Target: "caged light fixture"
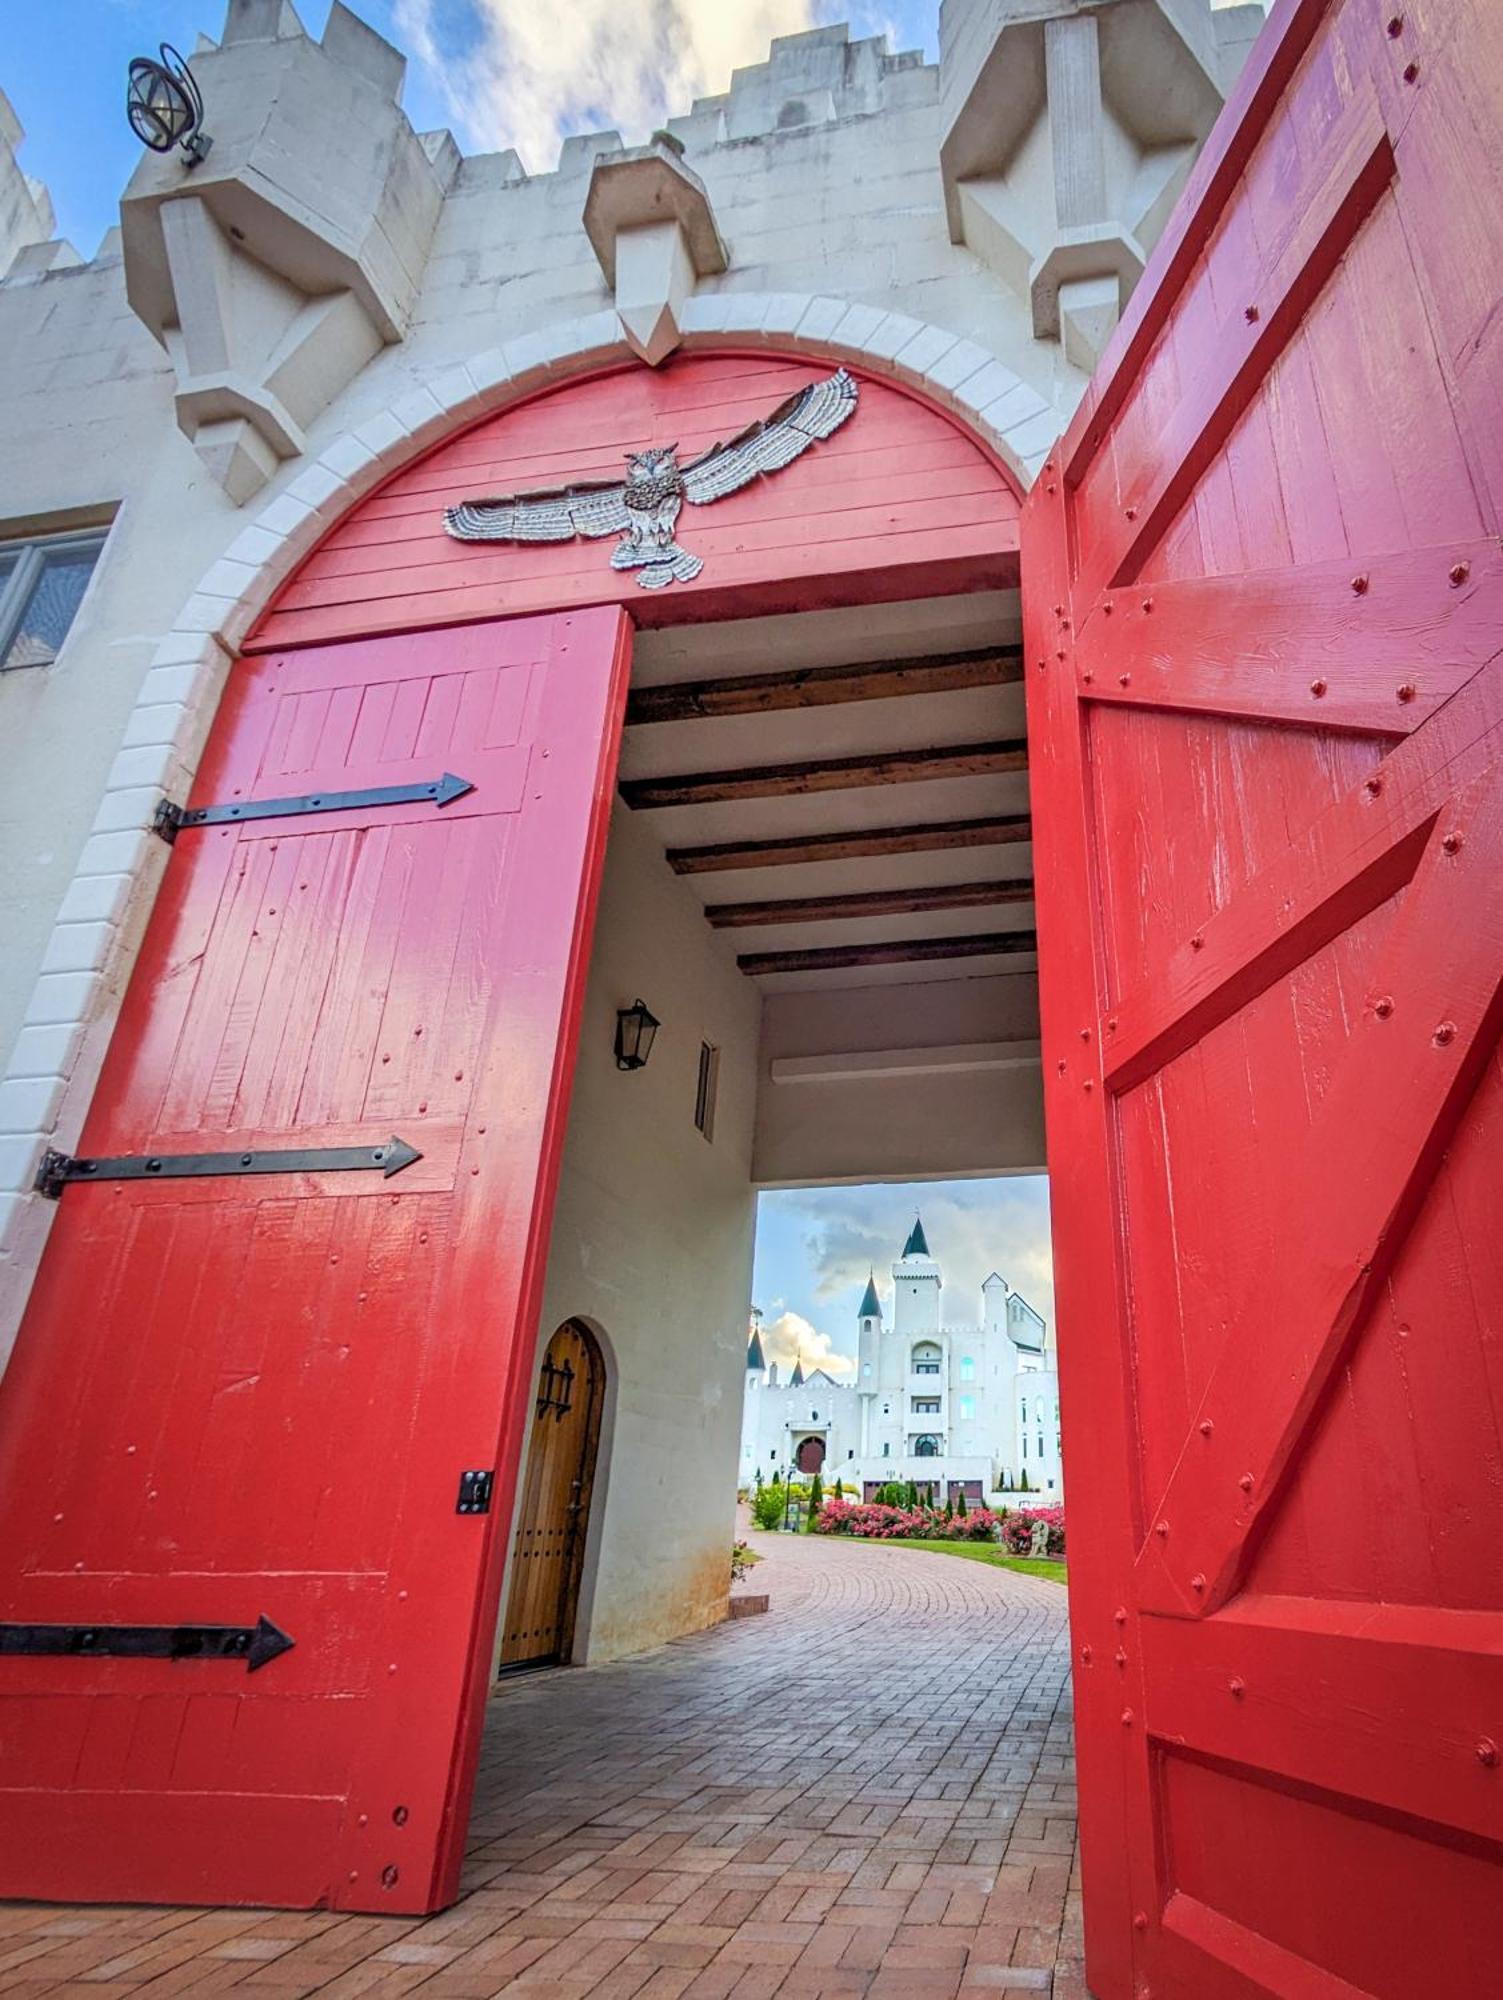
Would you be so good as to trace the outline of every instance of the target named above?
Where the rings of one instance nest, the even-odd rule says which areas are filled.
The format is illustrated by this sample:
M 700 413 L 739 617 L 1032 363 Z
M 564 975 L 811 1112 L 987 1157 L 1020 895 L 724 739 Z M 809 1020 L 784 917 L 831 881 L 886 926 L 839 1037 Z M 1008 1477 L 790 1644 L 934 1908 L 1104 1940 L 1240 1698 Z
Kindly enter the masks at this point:
M 202 162 L 213 142 L 202 130 L 204 108 L 201 92 L 185 60 L 170 44 L 159 44 L 160 60 L 137 56 L 129 65 L 126 109 L 130 124 L 137 137 L 152 151 L 166 154 L 178 145 L 186 156 L 190 168 Z

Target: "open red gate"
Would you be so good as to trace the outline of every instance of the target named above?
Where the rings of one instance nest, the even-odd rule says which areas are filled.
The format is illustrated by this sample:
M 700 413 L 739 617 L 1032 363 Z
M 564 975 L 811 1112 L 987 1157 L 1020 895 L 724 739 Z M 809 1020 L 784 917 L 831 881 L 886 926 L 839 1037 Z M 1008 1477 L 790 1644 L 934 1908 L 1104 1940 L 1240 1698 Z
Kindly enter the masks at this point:
M 0 1399 L 0 1730 L 0 1894 L 111 1900 L 254 1902 L 420 1912 L 452 1899 L 458 1878 L 556 1171 L 630 655 L 625 614 L 610 608 L 262 655 L 236 666 L 192 800 L 222 810 L 180 831 L 79 1151 L 104 1158 L 92 1184 L 69 1183 Z M 177 1179 L 185 1155 L 227 1152 L 205 1176 Z M 394 1174 L 393 1137 L 422 1156 Z
M 1498 1050 L 1503 959 L 1503 9 L 1480 0 L 1282 0 L 1080 413 L 1031 495 L 1023 537 L 1048 1112 L 1067 1439 L 1088 1973 L 1101 2000 L 1503 1992 L 1503 1079 Z

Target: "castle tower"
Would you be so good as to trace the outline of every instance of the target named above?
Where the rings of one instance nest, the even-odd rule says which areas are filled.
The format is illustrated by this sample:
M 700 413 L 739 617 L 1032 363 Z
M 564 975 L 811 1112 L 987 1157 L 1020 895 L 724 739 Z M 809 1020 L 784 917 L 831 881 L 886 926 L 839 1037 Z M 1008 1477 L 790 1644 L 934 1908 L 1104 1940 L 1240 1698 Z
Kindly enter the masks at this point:
M 917 1215 L 900 1257 L 892 1267 L 895 1291 L 894 1302 L 894 1331 L 907 1337 L 937 1332 L 940 1326 L 940 1295 L 942 1283 L 939 1266 L 930 1254 L 921 1219 Z
M 882 1310 L 872 1271 L 858 1311 L 858 1383 L 864 1393 L 875 1393 L 877 1387 L 879 1348 L 882 1330 Z

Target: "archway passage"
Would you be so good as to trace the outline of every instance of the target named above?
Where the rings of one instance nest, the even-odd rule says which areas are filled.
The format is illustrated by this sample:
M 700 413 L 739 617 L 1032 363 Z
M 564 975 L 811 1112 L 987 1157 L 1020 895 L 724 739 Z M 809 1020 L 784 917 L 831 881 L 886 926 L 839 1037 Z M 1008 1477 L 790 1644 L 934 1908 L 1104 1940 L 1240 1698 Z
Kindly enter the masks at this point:
M 502 1629 L 499 1664 L 502 1671 L 552 1664 L 569 1659 L 573 1640 L 603 1411 L 605 1380 L 603 1357 L 593 1333 L 581 1322 L 570 1321 L 553 1333 L 540 1367 L 513 1544 L 511 1577 Z
M 619 1081 L 608 1033 L 619 995 L 585 990 L 619 750 L 631 723 L 614 815 L 624 879 L 726 873 L 764 902 L 784 869 L 899 865 L 897 879 L 803 902 L 793 914 L 794 983 L 844 967 L 1012 966 L 1031 959 L 1031 936 L 974 930 L 976 909 L 1021 917 L 1027 886 L 969 875 L 976 842 L 1017 854 L 1026 826 L 1018 657 L 996 641 L 951 649 L 957 592 L 1005 595 L 1017 579 L 1017 497 L 994 462 L 934 407 L 867 378 L 855 422 L 695 518 L 696 583 L 643 592 L 599 539 L 537 547 L 462 545 L 443 533 L 445 504 L 621 468 L 622 455 L 675 437 L 686 455 L 733 436 L 831 372 L 827 363 L 763 354 L 704 357 L 570 384 L 447 441 L 357 507 L 289 584 L 229 678 L 188 806 L 256 805 L 180 832 L 80 1145 L 104 1160 L 206 1158 L 221 1168 L 70 1182 L 0 1396 L 0 1619 L 9 1624 L 0 1780 L 0 1892 L 23 1896 L 425 1910 L 455 1895 L 495 1636 L 544 1279 L 558 1272 L 553 1220 L 583 1013 L 604 1025 L 578 1063 L 587 1084 Z M 686 959 L 715 953 L 728 1030 L 755 1023 L 769 952 L 722 948 L 717 927 L 768 947 L 766 910 L 682 888 L 642 926 L 605 918 L 651 946 L 650 997 L 666 982 L 669 924 Z M 656 1590 L 629 1578 L 612 1609 L 621 1651 L 706 1623 L 724 1608 L 730 1526 L 702 1507 L 684 1527 L 696 1555 Z M 720 1119 L 682 1114 L 681 1211 L 703 1186 L 751 1232 L 750 1088 L 727 1077 Z M 631 623 L 713 620 L 760 649 L 708 689 L 663 654 L 627 703 Z M 272 1657 L 104 1656 L 101 1628 L 257 1631 L 261 1617 L 293 1641 Z M 703 713 L 746 743 L 735 769 L 705 770 L 680 734 Z M 627 1144 L 624 1205 L 643 1244 L 663 1211 Z M 785 627 L 819 606 L 812 676 L 787 664 Z M 686 1047 L 687 1002 L 638 1088 L 637 1106 Z M 763 864 L 764 810 L 774 839 L 802 809 L 797 839 Z M 736 817 L 725 838 L 698 831 L 699 814 Z M 96 1635 L 62 1659 L 59 1632 Z M 1001 694 L 1009 719 L 975 718 Z
M 798 1446 L 796 1461 L 798 1471 L 805 1475 L 811 1475 L 822 1470 L 826 1456 L 826 1443 L 822 1437 L 812 1436 L 803 1439 Z

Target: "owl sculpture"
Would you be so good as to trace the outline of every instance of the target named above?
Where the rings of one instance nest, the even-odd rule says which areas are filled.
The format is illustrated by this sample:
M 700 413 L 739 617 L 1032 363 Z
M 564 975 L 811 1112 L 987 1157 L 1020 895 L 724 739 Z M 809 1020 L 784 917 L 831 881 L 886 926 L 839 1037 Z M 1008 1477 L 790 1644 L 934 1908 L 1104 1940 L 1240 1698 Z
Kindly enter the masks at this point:
M 444 527 L 451 536 L 466 541 L 548 542 L 619 535 L 610 565 L 617 570 L 636 569 L 638 585 L 652 590 L 697 577 L 703 560 L 677 542 L 676 529 L 682 505 L 704 506 L 743 488 L 758 476 L 776 472 L 839 428 L 857 408 L 858 384 L 842 369 L 788 398 L 772 414 L 681 467 L 674 444 L 627 455 L 625 481 L 583 482 L 561 488 L 465 502 L 445 510 Z

